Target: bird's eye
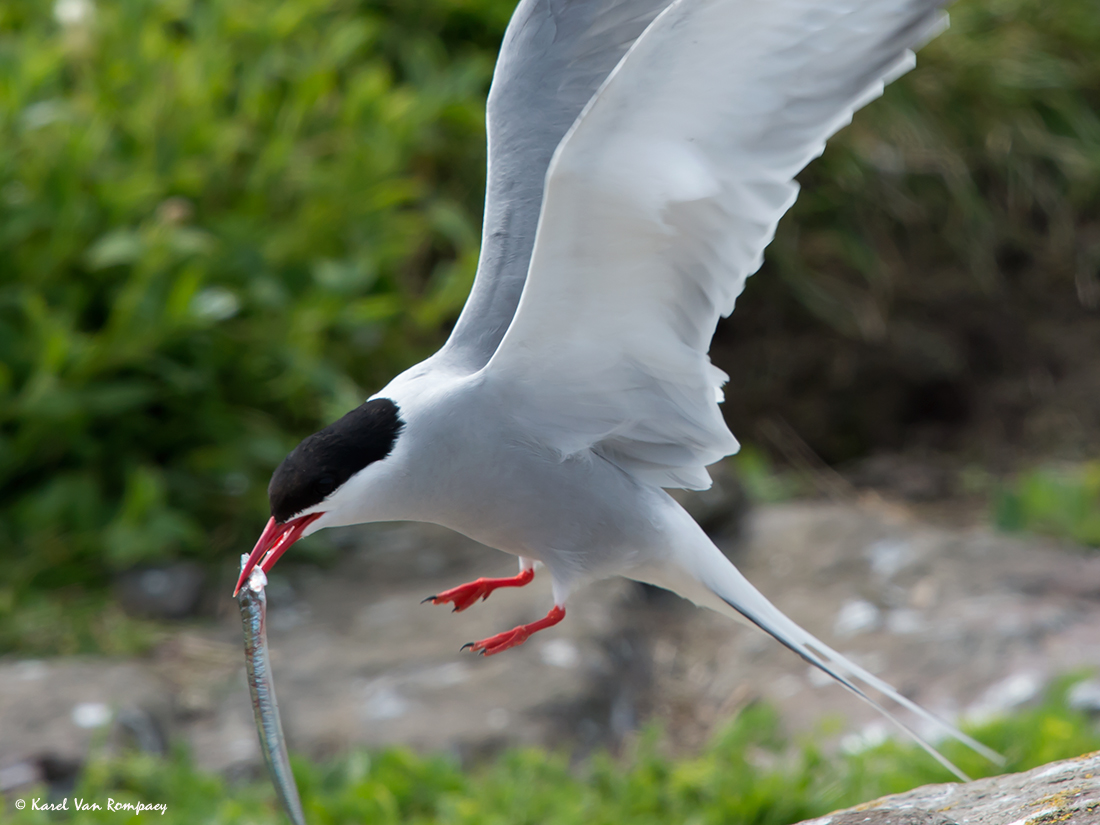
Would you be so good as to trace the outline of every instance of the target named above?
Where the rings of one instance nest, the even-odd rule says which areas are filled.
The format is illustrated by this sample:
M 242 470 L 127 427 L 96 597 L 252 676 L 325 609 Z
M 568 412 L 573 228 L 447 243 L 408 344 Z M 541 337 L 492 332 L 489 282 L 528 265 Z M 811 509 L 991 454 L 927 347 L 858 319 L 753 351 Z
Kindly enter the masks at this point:
M 336 488 L 336 483 L 333 477 L 328 475 L 324 475 L 317 481 L 317 486 L 321 493 L 326 496 L 332 492 Z

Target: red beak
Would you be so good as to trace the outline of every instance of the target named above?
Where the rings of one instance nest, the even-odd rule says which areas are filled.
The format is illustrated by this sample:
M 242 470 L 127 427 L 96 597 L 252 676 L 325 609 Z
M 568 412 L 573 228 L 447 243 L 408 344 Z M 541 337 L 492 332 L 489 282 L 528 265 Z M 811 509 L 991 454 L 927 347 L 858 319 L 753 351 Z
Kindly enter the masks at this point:
M 309 525 L 323 514 L 319 512 L 299 517 L 283 524 L 277 523 L 274 517 L 270 519 L 243 568 L 234 591 L 235 597 L 258 563 L 265 574 L 269 572 L 279 558 L 300 538 L 302 533 Z

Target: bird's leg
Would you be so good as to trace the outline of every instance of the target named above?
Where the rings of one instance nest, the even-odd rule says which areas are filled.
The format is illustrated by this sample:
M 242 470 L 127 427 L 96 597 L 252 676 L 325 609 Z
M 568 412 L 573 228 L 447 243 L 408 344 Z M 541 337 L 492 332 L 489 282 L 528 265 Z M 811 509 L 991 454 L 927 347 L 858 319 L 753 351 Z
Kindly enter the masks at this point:
M 438 605 L 450 602 L 454 604 L 453 612 L 461 612 L 481 598 L 483 601 L 495 589 L 503 587 L 518 587 L 526 585 L 532 581 L 534 576 L 533 564 L 525 564 L 526 560 L 521 560 L 521 572 L 514 577 L 490 578 L 480 578 L 473 582 L 466 583 L 427 598 L 422 601 Z
M 565 617 L 565 610 L 556 604 L 543 619 L 527 624 L 518 626 L 512 630 L 500 633 L 480 641 L 468 643 L 461 650 L 471 649 L 484 655 L 491 655 L 521 644 L 527 640 L 533 633 L 559 623 Z

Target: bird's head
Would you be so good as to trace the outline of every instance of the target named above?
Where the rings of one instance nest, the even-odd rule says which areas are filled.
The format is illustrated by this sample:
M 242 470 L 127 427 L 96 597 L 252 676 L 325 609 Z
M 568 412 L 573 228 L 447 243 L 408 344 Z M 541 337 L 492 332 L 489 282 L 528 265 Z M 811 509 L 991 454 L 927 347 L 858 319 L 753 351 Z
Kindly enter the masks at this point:
M 286 457 L 273 474 L 268 490 L 272 516 L 242 570 L 234 596 L 258 564 L 266 574 L 286 550 L 300 538 L 322 527 L 341 523 L 332 515 L 356 502 L 355 485 L 348 483 L 373 464 L 389 456 L 404 425 L 397 405 L 388 398 L 376 398 L 366 402 L 326 428 L 306 438 Z

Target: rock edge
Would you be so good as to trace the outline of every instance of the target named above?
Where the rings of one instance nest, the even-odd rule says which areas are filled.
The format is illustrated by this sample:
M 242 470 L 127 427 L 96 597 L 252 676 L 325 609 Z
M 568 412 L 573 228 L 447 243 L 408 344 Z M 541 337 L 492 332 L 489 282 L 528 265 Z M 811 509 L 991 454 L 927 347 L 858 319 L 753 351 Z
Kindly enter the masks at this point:
M 1098 825 L 1100 821 L 1100 750 L 1071 759 L 1044 765 L 1027 772 L 992 777 L 971 782 L 929 785 L 905 793 L 888 796 L 804 822 L 799 825 L 1056 825 Z

